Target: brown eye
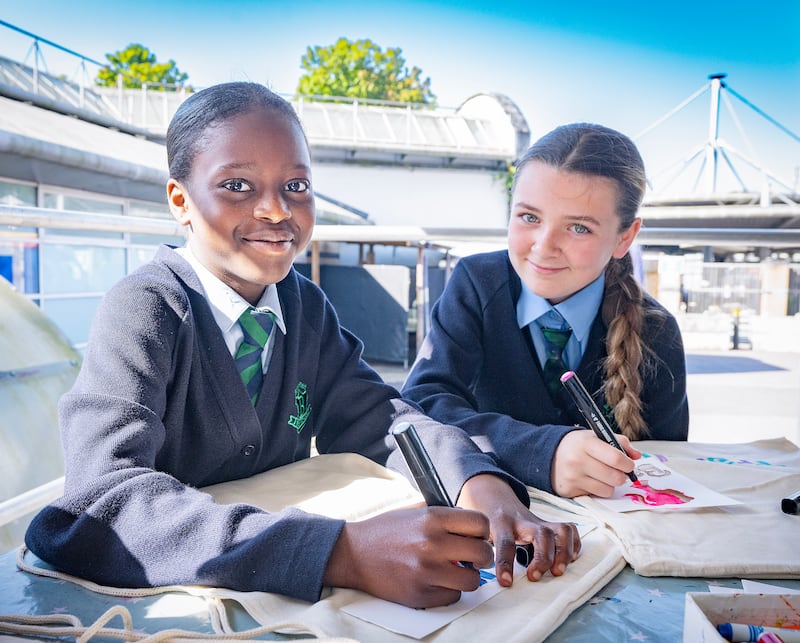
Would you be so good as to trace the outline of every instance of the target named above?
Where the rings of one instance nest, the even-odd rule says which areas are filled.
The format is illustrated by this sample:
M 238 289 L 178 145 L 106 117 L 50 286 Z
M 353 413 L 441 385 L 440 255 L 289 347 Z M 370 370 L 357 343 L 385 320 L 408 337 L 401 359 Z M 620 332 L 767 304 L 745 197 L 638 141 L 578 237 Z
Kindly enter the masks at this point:
M 252 188 L 244 180 L 240 179 L 232 179 L 223 183 L 223 187 L 228 190 L 234 192 L 241 192 L 250 191 Z
M 287 191 L 300 193 L 308 191 L 310 188 L 308 181 L 297 179 L 299 180 L 294 180 L 287 183 L 286 187 Z

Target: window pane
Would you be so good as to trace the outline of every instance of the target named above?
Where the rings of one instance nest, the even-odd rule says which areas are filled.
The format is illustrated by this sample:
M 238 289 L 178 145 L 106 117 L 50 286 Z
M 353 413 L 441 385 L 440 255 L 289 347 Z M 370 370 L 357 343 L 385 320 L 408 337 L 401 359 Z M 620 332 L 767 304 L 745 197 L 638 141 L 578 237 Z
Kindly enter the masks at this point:
M 53 321 L 66 336 L 72 345 L 85 344 L 88 340 L 88 334 L 92 318 L 100 301 L 100 297 L 65 299 L 46 300 L 42 302 L 42 308 L 47 317 Z
M 172 219 L 172 216 L 166 203 L 159 204 L 137 201 L 130 201 L 128 211 L 130 216 L 155 218 L 162 219 Z
M 21 206 L 32 207 L 36 205 L 36 188 L 33 186 L 21 184 L 0 180 L 0 204 L 12 206 Z M 28 232 L 35 231 L 35 228 L 29 227 L 22 227 L 0 226 L 0 230 L 13 230 L 16 232 Z
M 44 208 L 100 214 L 122 215 L 124 213 L 122 202 L 107 201 L 45 191 L 43 201 Z M 122 237 L 122 233 L 81 230 L 80 236 L 103 238 L 114 238 L 118 239 Z M 72 236 L 77 233 L 73 230 L 62 230 L 54 228 L 48 229 L 48 233 L 54 235 L 63 235 Z
M 0 204 L 15 206 L 36 206 L 36 190 L 34 186 L 19 184 L 0 180 Z
M 40 248 L 40 264 L 42 292 L 48 294 L 91 292 L 104 292 L 125 274 L 125 250 L 121 248 L 43 244 Z

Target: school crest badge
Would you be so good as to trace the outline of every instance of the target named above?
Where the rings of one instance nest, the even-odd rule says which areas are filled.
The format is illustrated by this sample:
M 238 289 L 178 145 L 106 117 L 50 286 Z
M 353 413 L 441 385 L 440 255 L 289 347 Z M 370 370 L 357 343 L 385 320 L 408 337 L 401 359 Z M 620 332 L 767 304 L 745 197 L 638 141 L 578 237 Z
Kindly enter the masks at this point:
M 295 403 L 297 415 L 290 415 L 288 422 L 299 434 L 304 427 L 310 414 L 311 410 L 307 385 L 301 381 L 297 383 L 294 393 L 295 397 Z

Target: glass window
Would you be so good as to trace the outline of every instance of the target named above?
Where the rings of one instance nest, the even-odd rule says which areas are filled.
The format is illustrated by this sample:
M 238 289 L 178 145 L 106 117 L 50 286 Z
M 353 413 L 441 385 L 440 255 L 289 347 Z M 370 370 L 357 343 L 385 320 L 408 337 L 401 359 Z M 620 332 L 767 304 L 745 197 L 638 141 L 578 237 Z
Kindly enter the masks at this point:
M 64 333 L 71 344 L 80 346 L 88 342 L 88 334 L 91 322 L 101 298 L 97 297 L 83 298 L 48 299 L 43 301 L 41 307 L 44 312 L 60 329 Z
M 130 201 L 128 209 L 129 216 L 156 218 L 161 219 L 172 219 L 172 216 L 166 203 L 156 203 L 137 201 Z
M 116 201 L 97 199 L 74 195 L 46 191 L 43 195 L 43 208 L 100 214 L 124 215 L 124 209 L 121 201 Z M 122 237 L 122 233 L 82 230 L 79 235 L 83 236 L 101 238 L 114 238 L 118 239 Z M 75 236 L 75 230 L 62 230 L 54 228 L 48 230 L 48 234 Z
M 53 209 L 59 209 L 82 212 L 110 214 L 123 214 L 123 206 L 121 202 L 118 202 L 50 192 L 44 192 L 43 207 Z
M 163 244 L 167 244 L 179 247 L 184 245 L 186 241 L 185 236 L 158 235 L 131 233 L 130 238 L 131 244 L 152 245 L 157 246 Z
M 125 275 L 125 248 L 48 244 L 42 244 L 40 248 L 40 272 L 42 295 L 91 292 L 105 292 L 108 288 Z
M 11 283 L 18 289 L 24 292 L 34 292 L 39 290 L 33 282 L 28 283 L 27 279 L 35 277 L 36 273 L 36 250 L 37 230 L 33 227 L 0 225 L 0 275 Z M 34 207 L 36 203 L 36 187 L 32 185 L 5 180 L 0 180 L 0 205 Z M 33 263 L 26 272 L 26 258 Z
M 0 180 L 0 204 L 14 206 L 36 206 L 36 190 L 35 186 L 16 183 Z
M 129 267 L 128 268 L 129 272 L 132 272 L 151 260 L 155 255 L 158 246 L 147 246 L 145 247 L 136 247 L 129 249 L 128 254 Z
M 12 182 L 10 181 L 0 180 L 0 204 L 12 206 L 24 206 L 31 207 L 36 206 L 36 190 L 35 186 Z M 13 230 L 17 232 L 35 232 L 35 228 L 27 227 L 0 226 L 0 230 Z

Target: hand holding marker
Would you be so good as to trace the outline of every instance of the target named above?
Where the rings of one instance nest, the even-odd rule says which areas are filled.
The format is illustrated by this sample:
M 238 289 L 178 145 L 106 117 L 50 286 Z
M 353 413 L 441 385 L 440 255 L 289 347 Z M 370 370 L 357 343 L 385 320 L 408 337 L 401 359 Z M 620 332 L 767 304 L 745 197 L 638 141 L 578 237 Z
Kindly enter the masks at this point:
M 623 453 L 626 453 L 617 440 L 612 429 L 581 381 L 575 372 L 567 371 L 561 376 L 560 380 L 573 398 L 578 408 L 595 434 L 600 438 Z M 632 471 L 627 474 L 636 487 L 641 485 L 636 475 Z
M 452 502 L 438 474 L 413 425 L 409 423 L 402 423 L 393 428 L 392 433 L 423 497 L 428 506 L 434 506 L 455 507 Z M 518 562 L 525 566 L 533 559 L 533 547 L 530 543 L 526 545 L 517 545 L 516 557 Z M 473 568 L 470 562 L 461 562 L 463 566 Z

